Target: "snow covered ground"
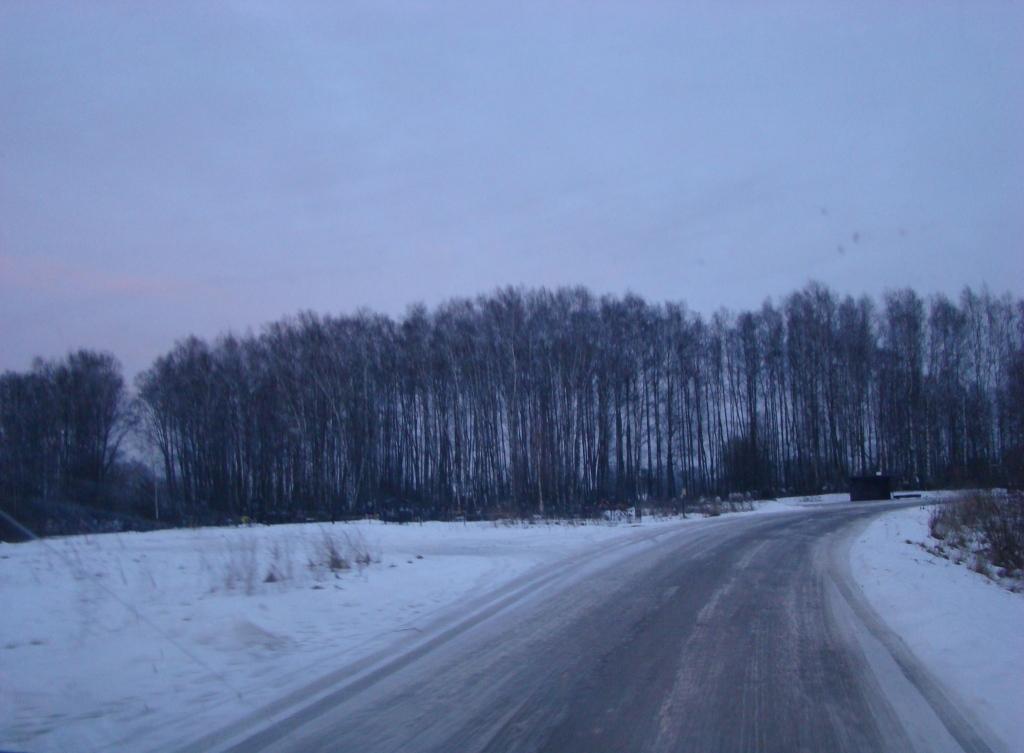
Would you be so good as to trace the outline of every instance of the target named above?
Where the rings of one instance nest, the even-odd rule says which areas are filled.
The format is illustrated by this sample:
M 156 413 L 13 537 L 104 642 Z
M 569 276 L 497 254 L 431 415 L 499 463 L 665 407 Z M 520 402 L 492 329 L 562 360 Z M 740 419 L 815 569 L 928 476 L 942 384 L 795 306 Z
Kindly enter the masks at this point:
M 0 749 L 37 751 L 157 749 L 211 732 L 359 659 L 406 644 L 436 623 L 459 617 L 476 601 L 535 573 L 548 572 L 559 560 L 604 551 L 669 527 L 714 525 L 723 518 L 645 519 L 641 525 L 511 525 L 486 523 L 385 525 L 373 522 L 241 528 L 216 528 L 60 538 L 0 547 Z M 992 728 L 1009 740 L 1024 740 L 1024 729 L 1017 715 L 1024 667 L 1018 627 L 1024 623 L 1024 597 L 1007 593 L 966 569 L 934 558 L 904 539 L 924 539 L 927 513 L 913 509 L 880 518 L 863 532 L 852 551 L 854 570 L 871 603 L 918 656 L 948 684 L 965 688 Z M 844 494 L 761 502 L 748 515 L 780 513 L 848 500 Z M 332 570 L 330 559 L 347 558 L 349 569 Z
M 160 746 L 160 741 L 205 734 L 274 700 L 332 670 L 380 650 L 485 593 L 565 557 L 606 546 L 665 526 L 700 525 L 717 519 L 647 519 L 640 525 L 511 525 L 486 523 L 385 525 L 377 522 L 185 530 L 70 537 L 0 547 L 0 748 L 37 751 L 122 749 Z M 759 503 L 751 515 L 790 511 L 804 500 Z M 330 559 L 347 558 L 349 569 L 332 570 Z
M 964 707 L 1001 739 L 1007 750 L 1024 751 L 1024 620 L 1024 596 L 1012 593 L 966 567 L 924 552 L 919 543 L 927 541 L 929 507 L 917 507 L 889 513 L 871 522 L 853 543 L 850 553 L 853 574 L 871 606 L 925 666 L 951 691 L 958 694 Z

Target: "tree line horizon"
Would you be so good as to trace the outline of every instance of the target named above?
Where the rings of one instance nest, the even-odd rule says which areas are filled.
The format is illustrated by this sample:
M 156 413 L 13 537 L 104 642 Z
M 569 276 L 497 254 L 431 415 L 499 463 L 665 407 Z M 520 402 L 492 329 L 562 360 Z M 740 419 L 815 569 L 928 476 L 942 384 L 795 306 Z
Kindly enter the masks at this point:
M 398 319 L 364 310 L 332 316 L 306 312 L 268 324 L 260 334 L 186 337 L 137 376 L 131 391 L 113 354 L 84 350 L 0 376 L 0 495 L 26 520 L 58 530 L 64 502 L 141 520 L 155 518 L 154 495 L 165 523 L 323 519 L 408 510 L 424 516 L 511 514 L 586 514 L 606 506 L 642 503 L 677 507 L 686 500 L 739 492 L 762 496 L 845 491 L 849 475 L 885 471 L 904 487 L 1019 485 L 1024 470 L 1024 300 L 965 287 L 957 301 L 939 293 L 925 300 L 909 287 L 855 299 L 813 281 L 776 303 L 737 313 L 696 314 L 681 303 L 649 303 L 635 294 L 597 296 L 584 288 L 506 288 L 428 308 L 419 303 Z M 123 442 L 130 435 L 157 454 L 160 474 L 127 455 Z

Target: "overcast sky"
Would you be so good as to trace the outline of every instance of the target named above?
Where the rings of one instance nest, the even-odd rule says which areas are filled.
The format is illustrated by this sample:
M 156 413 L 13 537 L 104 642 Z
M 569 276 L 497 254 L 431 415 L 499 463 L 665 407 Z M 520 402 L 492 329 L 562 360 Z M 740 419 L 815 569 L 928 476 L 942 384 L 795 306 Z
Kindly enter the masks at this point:
M 652 300 L 685 300 L 697 311 L 758 306 L 814 279 L 856 294 L 909 284 L 925 294 L 987 284 L 995 291 L 1024 294 L 1024 12 L 1018 3 L 665 3 L 252 3 L 68 3 L 0 2 L 0 368 L 27 369 L 34 354 L 52 357 L 81 346 L 112 350 L 133 374 L 187 333 L 241 332 L 303 309 L 342 313 L 363 306 L 398 315 L 412 302 L 478 294 L 506 284 L 585 284 L 597 292 L 637 292 Z

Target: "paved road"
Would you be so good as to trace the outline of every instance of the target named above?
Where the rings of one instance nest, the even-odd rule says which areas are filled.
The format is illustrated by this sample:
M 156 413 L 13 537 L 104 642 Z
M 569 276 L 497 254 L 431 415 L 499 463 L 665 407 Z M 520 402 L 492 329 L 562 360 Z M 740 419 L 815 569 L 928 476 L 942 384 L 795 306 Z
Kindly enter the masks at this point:
M 541 751 L 560 753 L 611 751 L 826 751 L 989 751 L 984 734 L 872 614 L 848 579 L 845 551 L 850 535 L 884 507 L 835 506 L 787 514 L 728 518 L 639 537 L 613 551 L 507 590 L 448 630 L 381 664 L 354 668 L 310 689 L 303 706 L 255 730 L 202 742 L 237 752 L 264 751 L 444 752 Z

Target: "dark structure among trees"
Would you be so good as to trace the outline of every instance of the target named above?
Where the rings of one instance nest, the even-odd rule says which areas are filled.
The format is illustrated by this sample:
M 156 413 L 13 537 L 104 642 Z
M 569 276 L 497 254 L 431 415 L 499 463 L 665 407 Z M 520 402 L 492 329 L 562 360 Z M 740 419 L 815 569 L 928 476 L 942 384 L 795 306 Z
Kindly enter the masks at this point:
M 272 324 L 258 335 L 184 339 L 137 378 L 133 412 L 113 358 L 89 353 L 0 377 L 0 494 L 25 508 L 44 500 L 69 500 L 148 516 L 157 482 L 142 467 L 123 464 L 118 448 L 132 416 L 159 460 L 161 520 L 300 519 L 412 510 L 418 515 L 571 514 L 642 502 L 672 505 L 700 495 L 810 493 L 846 490 L 849 476 L 890 468 L 896 488 L 1021 483 L 1024 464 L 1024 301 L 965 290 L 957 303 L 939 295 L 926 302 L 911 290 L 890 291 L 881 301 L 840 296 L 813 283 L 777 304 L 767 302 L 758 310 L 702 317 L 680 304 L 651 304 L 634 295 L 596 297 L 584 289 L 505 289 L 478 298 L 451 301 L 431 311 L 417 305 L 399 320 L 367 312 L 346 316 L 302 315 Z
M 892 480 L 890 476 L 878 474 L 872 475 L 852 476 L 849 481 L 851 501 L 866 501 L 889 500 L 892 496 L 891 484 Z

